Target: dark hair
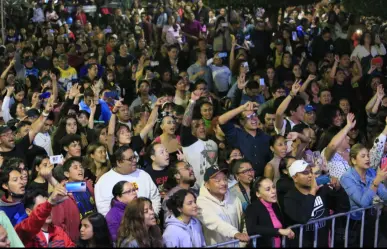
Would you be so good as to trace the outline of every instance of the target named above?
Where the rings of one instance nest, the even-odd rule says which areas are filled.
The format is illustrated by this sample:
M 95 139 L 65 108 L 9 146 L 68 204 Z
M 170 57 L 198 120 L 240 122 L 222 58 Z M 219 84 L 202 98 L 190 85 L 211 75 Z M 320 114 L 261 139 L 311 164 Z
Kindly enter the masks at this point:
M 130 146 L 126 145 L 122 145 L 124 146 L 120 146 L 114 153 L 114 156 L 116 160 L 116 162 L 122 161 L 124 158 L 123 153 L 128 150 L 132 150 L 133 152 L 133 150 Z M 114 167 L 116 167 L 115 165 Z
M 68 115 L 60 119 L 58 127 L 54 133 L 53 138 L 53 146 L 54 154 L 58 154 L 62 153 L 62 147 L 60 142 L 62 138 L 63 138 L 68 135 L 66 131 L 67 120 L 70 119 L 74 119 L 76 123 L 77 127 L 77 133 L 79 133 L 79 127 L 76 116 L 74 115 Z
M 288 175 L 283 172 L 283 171 L 287 169 L 287 165 L 289 161 L 289 159 L 295 159 L 296 161 L 296 158 L 292 156 L 287 156 L 283 158 L 280 161 L 279 166 L 279 170 L 280 176 L 283 176 Z
M 331 141 L 336 134 L 340 132 L 341 128 L 336 126 L 332 126 L 324 131 L 321 136 L 318 143 L 316 148 L 317 148 L 318 151 L 321 151 L 328 146 Z
M 193 195 L 196 202 L 196 196 L 191 190 L 181 189 L 175 193 L 167 200 L 166 205 L 168 209 L 172 211 L 172 212 L 175 217 L 179 217 L 181 214 L 182 213 L 178 210 L 182 208 L 183 208 L 185 197 L 189 194 Z
M 246 89 L 259 89 L 260 87 L 259 83 L 256 81 L 249 81 L 246 85 Z
M 112 199 L 111 206 L 113 206 L 112 203 L 113 205 L 113 200 L 117 200 L 117 197 L 121 197 L 123 192 L 124 185 L 129 182 L 127 181 L 120 181 L 118 182 L 117 182 L 114 186 L 112 190 L 113 197 Z
M 175 113 L 176 111 L 176 115 L 183 115 L 185 111 L 184 107 L 180 105 L 175 105 L 174 108 Z
M 92 213 L 87 215 L 81 220 L 88 219 L 92 226 L 93 232 L 93 237 L 88 241 L 87 241 L 80 239 L 78 245 L 78 247 L 90 247 L 105 248 L 109 248 L 113 247 L 107 223 L 105 218 L 102 214 L 94 212 Z
M 25 209 L 28 208 L 32 210 L 36 202 L 36 198 L 39 196 L 45 197 L 47 198 L 49 197 L 48 192 L 45 191 L 41 189 L 35 189 L 31 191 L 28 191 L 24 196 L 22 201 Z
M 265 124 L 265 118 L 266 114 L 270 114 L 272 115 L 276 113 L 276 110 L 275 109 L 271 107 L 266 107 L 268 108 L 264 108 L 259 116 L 260 121 L 264 124 Z
M 206 81 L 202 79 L 199 79 L 195 81 L 194 85 L 194 89 L 196 89 L 198 85 L 203 84 L 205 84 L 207 86 L 208 85 Z
M 30 169 L 32 172 L 31 177 L 31 181 L 35 180 L 38 175 L 38 171 L 36 170 L 36 166 L 39 166 L 42 162 L 44 159 L 48 159 L 50 157 L 47 155 L 36 155 L 31 165 L 31 169 Z
M 337 106 L 332 104 L 327 104 L 322 106 L 316 116 L 316 125 L 321 128 L 324 129 L 326 129 L 332 126 L 333 126 L 333 119 L 336 115 L 338 110 L 341 114 L 342 110 Z
M 163 87 L 162 89 L 161 87 L 160 96 L 160 97 L 167 96 L 175 96 L 175 90 L 171 87 Z
M 264 180 L 268 179 L 270 179 L 263 176 L 260 177 L 257 177 L 253 183 L 252 185 L 253 187 L 252 186 L 252 191 L 250 192 L 251 202 L 256 201 L 254 200 L 258 200 L 258 197 L 256 195 L 256 191 L 257 193 L 261 184 Z
M 295 96 L 290 102 L 285 112 L 286 116 L 291 116 L 291 111 L 296 112 L 298 107 L 304 105 L 305 105 L 305 100 L 298 96 Z
M 367 31 L 365 31 L 362 35 L 359 40 L 359 44 L 362 45 L 364 45 L 365 41 L 365 37 L 366 35 L 370 35 L 371 39 L 371 43 L 370 44 L 371 46 L 374 45 L 375 41 L 374 43 L 374 38 L 371 32 Z
M 238 159 L 232 162 L 231 168 L 231 172 L 234 176 L 239 172 L 237 172 L 241 165 L 245 163 L 247 163 L 251 165 L 253 164 L 248 160 L 243 158 L 242 159 Z
M 71 135 L 67 135 L 60 140 L 60 142 L 62 146 L 62 148 L 67 147 L 72 143 L 75 142 L 79 142 L 81 145 L 81 137 L 79 135 L 75 134 L 69 134 Z
M 269 143 L 270 146 L 274 146 L 275 143 L 278 139 L 283 138 L 285 137 L 281 135 L 276 134 L 278 135 L 276 135 L 271 137 Z
M 17 106 L 20 104 L 24 106 L 26 106 L 21 102 L 19 102 L 15 101 L 14 105 L 13 103 L 9 110 L 11 117 L 16 118 L 14 119 L 18 118 L 16 116 Z
M 164 189 L 171 189 L 177 186 L 177 181 L 175 177 L 175 175 L 179 173 L 177 169 L 178 164 L 182 163 L 186 163 L 183 161 L 175 161 L 169 166 L 168 171 L 168 176 L 167 180 L 164 184 Z
M 84 97 L 94 97 L 94 93 L 92 89 L 89 87 L 85 89 L 84 92 Z
M 146 154 L 150 161 L 154 161 L 151 158 L 152 155 L 155 155 L 155 149 L 156 145 L 161 145 L 161 143 L 159 142 L 155 142 L 151 144 L 150 144 L 146 152 Z
M 285 87 L 283 85 L 275 84 L 270 87 L 270 91 L 273 95 L 275 93 L 280 89 L 284 89 L 285 91 Z
M 80 157 L 72 157 L 68 159 L 67 159 L 63 165 L 62 168 L 63 172 L 69 172 L 69 170 L 74 162 L 80 162 L 78 163 L 82 164 L 82 158 Z
M 10 173 L 13 171 L 19 171 L 17 172 L 21 173 L 21 170 L 17 167 L 2 167 L 0 177 L 0 187 L 3 191 L 5 193 L 5 197 L 7 197 L 8 199 L 9 194 L 8 190 L 4 188 L 3 189 L 3 184 L 8 185 L 9 180 L 10 176 Z

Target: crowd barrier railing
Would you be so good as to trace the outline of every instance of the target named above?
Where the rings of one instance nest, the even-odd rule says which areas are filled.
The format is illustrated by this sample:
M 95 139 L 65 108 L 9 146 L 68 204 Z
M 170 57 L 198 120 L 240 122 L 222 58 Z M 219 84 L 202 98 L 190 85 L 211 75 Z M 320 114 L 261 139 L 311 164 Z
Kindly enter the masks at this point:
M 361 208 L 349 211 L 344 213 L 340 213 L 332 215 L 319 219 L 311 221 L 305 224 L 298 224 L 289 227 L 292 229 L 299 228 L 299 248 L 302 248 L 303 244 L 303 237 L 304 227 L 310 225 L 315 225 L 314 234 L 313 246 L 315 249 L 318 245 L 318 223 L 322 221 L 332 221 L 330 233 L 330 248 L 334 248 L 335 236 L 335 230 L 336 218 L 347 216 L 346 222 L 344 240 L 344 247 L 347 248 L 348 246 L 348 239 L 350 219 L 350 214 L 358 212 L 362 212 L 361 224 L 360 237 L 359 247 L 362 248 L 364 240 L 364 229 L 365 215 L 366 211 L 372 209 L 376 209 L 377 213 L 376 214 L 375 226 L 374 247 L 376 248 L 378 244 L 378 240 L 379 222 L 382 209 L 384 205 L 383 203 L 379 203 L 365 208 Z M 227 246 L 228 247 L 239 247 L 240 240 L 231 240 L 226 242 L 220 243 L 213 245 L 205 247 L 207 248 L 214 248 Z M 262 237 L 258 234 L 256 235 L 250 236 L 250 240 L 253 247 L 256 248 L 257 244 L 257 238 Z M 283 236 L 281 242 L 283 248 L 287 247 L 286 246 L 286 236 Z

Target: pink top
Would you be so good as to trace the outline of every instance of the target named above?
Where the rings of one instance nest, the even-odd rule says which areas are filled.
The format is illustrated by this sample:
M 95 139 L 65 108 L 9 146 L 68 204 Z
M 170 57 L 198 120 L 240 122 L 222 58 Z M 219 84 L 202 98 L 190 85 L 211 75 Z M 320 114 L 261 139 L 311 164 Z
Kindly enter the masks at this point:
M 154 141 L 155 142 L 161 143 L 161 139 L 159 135 L 158 137 L 155 138 Z M 180 143 L 180 137 L 178 134 L 176 137 L 176 139 L 180 145 L 181 141 Z
M 283 228 L 281 223 L 277 217 L 272 207 L 272 203 L 267 202 L 262 199 L 260 199 L 260 200 L 265 207 L 266 207 L 268 211 L 274 228 L 279 229 Z M 274 236 L 274 247 L 276 248 L 280 248 L 281 246 L 281 241 L 280 236 L 276 236 L 275 238 Z

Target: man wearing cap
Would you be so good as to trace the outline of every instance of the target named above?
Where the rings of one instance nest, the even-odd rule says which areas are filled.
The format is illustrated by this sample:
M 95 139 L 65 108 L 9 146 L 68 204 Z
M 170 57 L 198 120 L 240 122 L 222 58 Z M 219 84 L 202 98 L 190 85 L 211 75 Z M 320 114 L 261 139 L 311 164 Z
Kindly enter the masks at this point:
M 228 241 L 235 239 L 238 239 L 242 242 L 248 242 L 249 238 L 246 232 L 246 228 L 243 221 L 243 211 L 241 201 L 234 195 L 229 192 L 228 187 L 227 169 L 222 169 L 217 166 L 212 166 L 205 171 L 204 178 L 205 184 L 200 189 L 200 193 L 197 201 L 198 209 L 198 218 L 201 222 L 203 226 L 203 231 L 207 246 Z
M 31 145 L 37 133 L 39 133 L 44 125 L 45 122 L 50 113 L 53 109 L 53 102 L 51 98 L 47 103 L 45 109 L 40 116 L 31 126 L 27 134 L 16 143 L 15 142 L 15 135 L 13 131 L 8 126 L 4 126 L 0 127 L 0 155 L 6 158 L 15 157 L 20 158 L 26 161 L 26 152 Z
M 306 105 L 304 109 L 305 109 L 304 120 L 304 121 L 308 126 L 314 130 L 317 128 L 315 123 L 316 119 L 316 110 L 313 106 L 309 104 L 310 105 Z
M 293 178 L 295 188 L 291 189 L 284 197 L 284 209 L 285 219 L 288 225 L 300 224 L 304 224 L 308 222 L 326 217 L 329 215 L 329 209 L 333 208 L 328 206 L 332 204 L 331 195 L 334 191 L 327 185 L 318 186 L 314 175 L 313 174 L 311 166 L 304 160 L 295 160 L 288 169 L 289 173 L 289 176 Z M 327 226 L 326 221 L 320 221 L 318 224 L 318 247 L 328 247 L 328 231 L 329 227 Z M 304 227 L 303 247 L 308 247 L 313 245 L 315 223 Z M 298 244 L 298 239 L 296 238 L 293 240 Z M 296 236 L 298 236 L 299 232 L 295 232 Z
M 219 53 L 219 52 L 214 55 L 214 58 L 207 61 L 207 65 L 211 68 L 213 81 L 214 81 L 214 87 L 215 87 L 219 97 L 223 97 L 226 96 L 231 84 L 231 72 L 229 68 L 227 66 L 223 65 L 223 58 L 227 58 L 227 53 Z

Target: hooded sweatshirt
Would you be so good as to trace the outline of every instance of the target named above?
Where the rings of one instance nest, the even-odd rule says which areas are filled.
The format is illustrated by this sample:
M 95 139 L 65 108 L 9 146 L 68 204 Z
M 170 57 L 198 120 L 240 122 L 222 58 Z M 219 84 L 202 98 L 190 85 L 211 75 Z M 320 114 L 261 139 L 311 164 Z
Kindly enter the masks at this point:
M 6 196 L 3 196 L 0 201 L 0 211 L 4 211 L 10 220 L 13 226 L 17 225 L 19 223 L 28 217 L 25 211 L 24 204 L 20 202 L 8 202 L 5 197 Z
M 124 212 L 127 205 L 126 204 L 121 202 L 114 199 L 113 204 L 106 216 L 106 219 L 111 237 L 113 241 L 117 241 L 117 234 Z
M 171 215 L 165 222 L 166 228 L 163 235 L 164 246 L 169 247 L 175 248 L 176 247 L 180 248 L 195 247 L 202 247 L 206 246 L 206 245 L 201 225 L 200 221 L 195 218 L 191 218 L 189 224 L 186 224 L 182 221 L 176 218 L 175 216 Z
M 198 219 L 202 222 L 205 240 L 207 245 L 212 245 L 228 241 L 233 240 L 236 233 L 246 232 L 246 227 L 242 217 L 243 213 L 241 201 L 235 195 L 231 194 L 228 190 L 223 201 L 219 201 L 216 197 L 212 196 L 204 185 L 200 189 L 200 193 L 197 202 L 198 208 L 199 206 Z M 234 246 L 234 243 L 229 246 Z

